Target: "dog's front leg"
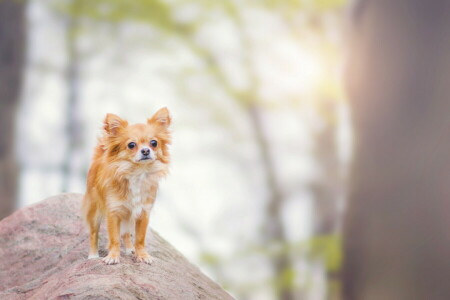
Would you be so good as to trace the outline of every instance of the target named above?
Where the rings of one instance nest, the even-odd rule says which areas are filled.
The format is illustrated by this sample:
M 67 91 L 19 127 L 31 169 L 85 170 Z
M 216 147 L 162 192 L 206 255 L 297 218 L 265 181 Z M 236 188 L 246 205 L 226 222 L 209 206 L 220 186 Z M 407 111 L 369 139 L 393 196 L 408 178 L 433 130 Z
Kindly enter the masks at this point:
M 140 216 L 136 220 L 136 224 L 135 231 L 136 235 L 135 240 L 135 248 L 136 258 L 138 262 L 144 262 L 148 264 L 151 264 L 153 260 L 145 248 L 145 241 L 147 228 L 149 221 L 149 214 L 147 211 L 143 210 Z
M 121 219 L 117 214 L 111 213 L 107 213 L 107 225 L 109 241 L 109 252 L 107 256 L 102 260 L 107 264 L 115 264 L 119 263 L 120 259 L 120 225 Z

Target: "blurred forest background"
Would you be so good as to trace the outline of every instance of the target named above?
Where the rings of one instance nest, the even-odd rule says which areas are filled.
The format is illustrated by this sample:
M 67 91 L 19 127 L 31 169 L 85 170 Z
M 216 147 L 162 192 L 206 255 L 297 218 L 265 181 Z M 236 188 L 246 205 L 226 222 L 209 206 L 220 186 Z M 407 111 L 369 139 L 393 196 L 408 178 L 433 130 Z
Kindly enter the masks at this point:
M 450 299 L 450 230 L 450 116 L 450 0 L 354 0 L 348 15 L 345 1 L 335 0 L 92 0 L 26 1 L 2 0 L 0 10 L 0 219 L 20 207 L 61 192 L 84 192 L 86 172 L 103 117 L 108 111 L 135 122 L 141 122 L 164 105 L 172 110 L 174 135 L 172 173 L 162 185 L 150 225 L 237 299 L 323 299 L 368 300 Z M 342 65 L 348 101 L 344 97 L 339 73 Z
M 161 106 L 168 106 L 174 117 L 171 175 L 163 182 L 150 224 L 194 263 L 239 299 L 339 299 L 342 256 L 340 227 L 345 195 L 345 181 L 351 149 L 348 108 L 343 96 L 339 74 L 343 60 L 343 34 L 346 0 L 338 0 L 52 0 L 8 1 L 0 2 L 0 105 L 1 148 L 0 218 L 14 210 L 60 192 L 83 192 L 92 151 L 105 114 L 111 111 L 133 122 L 142 122 Z

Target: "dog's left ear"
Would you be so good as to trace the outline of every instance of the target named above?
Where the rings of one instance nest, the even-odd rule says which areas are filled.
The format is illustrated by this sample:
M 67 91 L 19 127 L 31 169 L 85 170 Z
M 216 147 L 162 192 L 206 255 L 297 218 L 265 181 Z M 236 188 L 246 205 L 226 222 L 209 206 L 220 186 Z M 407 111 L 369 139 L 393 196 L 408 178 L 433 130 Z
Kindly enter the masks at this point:
M 147 120 L 148 124 L 160 126 L 166 129 L 170 126 L 171 122 L 171 118 L 169 110 L 165 107 L 160 109 L 151 117 L 151 118 Z
M 128 126 L 128 122 L 122 119 L 118 116 L 114 114 L 108 113 L 105 118 L 104 121 L 104 125 L 103 127 L 107 134 L 112 135 L 112 136 L 116 135 L 126 127 Z

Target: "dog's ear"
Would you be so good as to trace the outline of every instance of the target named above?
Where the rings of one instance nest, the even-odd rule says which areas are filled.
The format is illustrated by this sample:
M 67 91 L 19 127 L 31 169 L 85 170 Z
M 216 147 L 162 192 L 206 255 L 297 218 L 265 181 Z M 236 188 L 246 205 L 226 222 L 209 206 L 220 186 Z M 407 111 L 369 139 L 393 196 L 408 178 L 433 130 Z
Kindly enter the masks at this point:
M 169 110 L 165 107 L 160 109 L 151 117 L 151 118 L 147 120 L 148 124 L 159 126 L 165 128 L 163 129 L 167 129 L 170 126 L 171 122 L 171 118 Z
M 122 119 L 118 116 L 114 114 L 108 113 L 105 118 L 104 123 L 104 129 L 108 135 L 116 135 L 122 130 L 128 126 L 128 122 L 127 121 Z

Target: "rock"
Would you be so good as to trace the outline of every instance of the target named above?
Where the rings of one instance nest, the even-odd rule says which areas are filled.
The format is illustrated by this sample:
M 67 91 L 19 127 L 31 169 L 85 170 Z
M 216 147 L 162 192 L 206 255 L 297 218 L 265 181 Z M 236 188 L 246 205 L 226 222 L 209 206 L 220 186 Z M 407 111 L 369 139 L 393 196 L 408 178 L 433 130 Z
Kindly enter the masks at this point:
M 234 299 L 216 283 L 207 277 L 196 267 L 188 262 L 179 252 L 153 231 L 149 231 L 147 238 L 147 247 L 155 261 L 150 265 L 134 262 L 132 257 L 122 252 L 121 263 L 117 265 L 106 265 L 99 259 L 87 260 L 88 246 L 88 234 L 80 215 L 81 194 L 62 194 L 45 200 L 35 205 L 19 210 L 0 222 L 0 299 Z M 103 229 L 100 235 L 100 256 L 106 256 L 107 236 Z

